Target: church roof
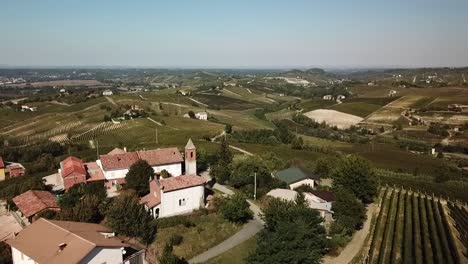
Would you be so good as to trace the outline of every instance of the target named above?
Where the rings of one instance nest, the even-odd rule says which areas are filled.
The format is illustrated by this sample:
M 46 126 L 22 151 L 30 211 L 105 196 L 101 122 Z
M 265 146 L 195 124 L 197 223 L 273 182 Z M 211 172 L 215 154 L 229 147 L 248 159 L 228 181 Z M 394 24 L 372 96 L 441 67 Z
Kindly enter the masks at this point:
M 195 147 L 194 143 L 192 142 L 191 138 L 190 138 L 187 143 L 185 147 L 185 149 L 194 149 Z

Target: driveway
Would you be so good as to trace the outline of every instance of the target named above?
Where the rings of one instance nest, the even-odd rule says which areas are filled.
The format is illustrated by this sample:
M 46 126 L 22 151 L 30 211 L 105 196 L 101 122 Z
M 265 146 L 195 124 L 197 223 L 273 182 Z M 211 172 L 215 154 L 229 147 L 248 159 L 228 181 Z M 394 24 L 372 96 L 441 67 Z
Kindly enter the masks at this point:
M 259 207 L 251 201 L 247 200 L 250 206 L 251 211 L 254 213 L 254 218 L 247 223 L 242 229 L 235 234 L 219 244 L 200 254 L 189 260 L 189 263 L 202 263 L 223 253 L 240 244 L 249 239 L 263 229 L 263 225 L 264 223 L 260 216 L 261 215 L 261 211 Z M 213 188 L 227 195 L 233 195 L 234 192 L 223 185 L 216 183 Z M 209 179 L 209 172 L 205 172 L 201 174 L 205 179 Z

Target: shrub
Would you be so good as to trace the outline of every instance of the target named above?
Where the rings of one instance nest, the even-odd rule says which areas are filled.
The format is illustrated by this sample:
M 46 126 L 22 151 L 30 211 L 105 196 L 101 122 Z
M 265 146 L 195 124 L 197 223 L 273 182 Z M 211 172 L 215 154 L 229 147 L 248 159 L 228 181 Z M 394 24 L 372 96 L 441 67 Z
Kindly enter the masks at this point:
M 239 223 L 243 223 L 252 218 L 252 214 L 249 209 L 249 205 L 244 196 L 240 194 L 235 194 L 230 197 L 226 199 L 225 203 L 221 205 L 220 211 L 224 218 L 232 222 Z
M 170 245 L 174 246 L 179 245 L 182 243 L 183 239 L 184 238 L 180 235 L 178 234 L 174 234 L 170 237 L 169 241 Z

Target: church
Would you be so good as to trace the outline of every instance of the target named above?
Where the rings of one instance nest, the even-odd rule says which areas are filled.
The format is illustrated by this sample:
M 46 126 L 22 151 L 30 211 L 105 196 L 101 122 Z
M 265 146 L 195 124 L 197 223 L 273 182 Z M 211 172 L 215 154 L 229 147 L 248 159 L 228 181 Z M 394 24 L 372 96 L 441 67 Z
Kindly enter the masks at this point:
M 196 147 L 190 139 L 185 147 L 185 174 L 181 175 L 175 175 L 168 171 L 173 177 L 161 178 L 158 174 L 154 179 L 150 181 L 150 193 L 141 198 L 141 202 L 154 218 L 170 217 L 175 215 L 186 214 L 198 209 L 204 207 L 205 193 L 204 185 L 205 181 L 202 177 L 197 176 L 196 163 Z M 155 172 L 161 171 L 161 167 L 155 169 Z M 181 161 L 178 166 L 183 166 Z

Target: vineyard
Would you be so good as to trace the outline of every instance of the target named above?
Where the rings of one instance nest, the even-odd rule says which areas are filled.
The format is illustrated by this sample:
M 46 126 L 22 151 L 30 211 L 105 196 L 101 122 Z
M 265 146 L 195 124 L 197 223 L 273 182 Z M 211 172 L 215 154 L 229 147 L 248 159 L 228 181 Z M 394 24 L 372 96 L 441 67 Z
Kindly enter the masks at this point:
M 409 191 L 402 189 L 386 188 L 383 192 L 381 199 L 380 210 L 371 239 L 370 248 L 367 257 L 367 263 L 461 263 L 467 260 L 460 252 L 458 240 L 451 228 L 451 219 L 445 214 L 446 207 L 445 202 L 439 199 L 420 193 Z M 465 230 L 463 234 L 466 236 L 466 225 L 468 220 L 466 210 L 459 212 L 460 207 L 454 207 L 453 211 L 460 219 L 460 228 Z
M 459 234 L 461 240 L 465 249 L 466 250 L 468 249 L 468 212 L 466 208 L 467 207 L 463 207 L 451 202 L 450 201 L 447 205 L 450 210 L 450 215 L 454 221 L 455 222 L 455 226 Z M 468 251 L 464 252 L 465 256 L 468 256 Z

